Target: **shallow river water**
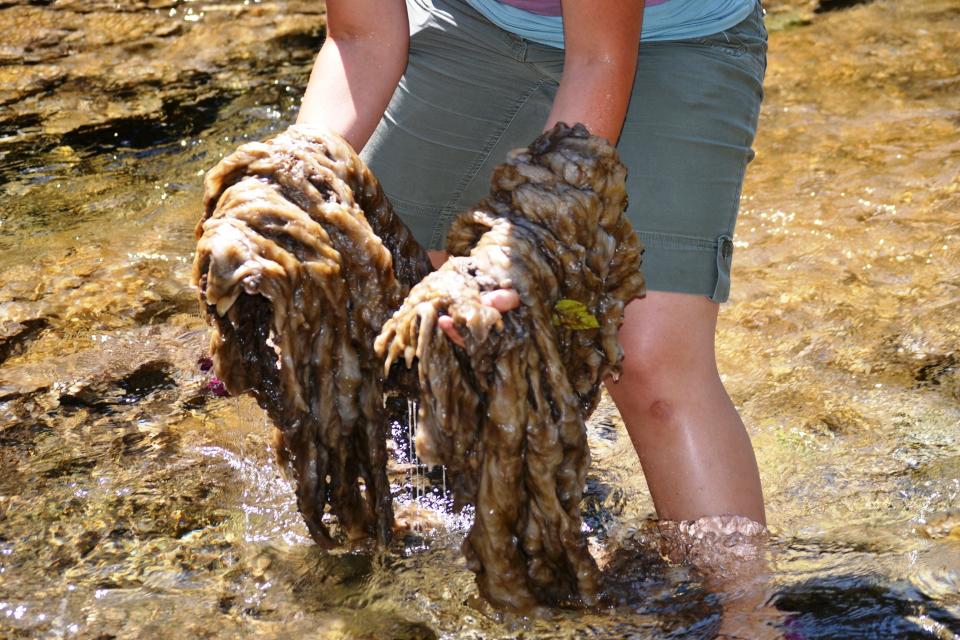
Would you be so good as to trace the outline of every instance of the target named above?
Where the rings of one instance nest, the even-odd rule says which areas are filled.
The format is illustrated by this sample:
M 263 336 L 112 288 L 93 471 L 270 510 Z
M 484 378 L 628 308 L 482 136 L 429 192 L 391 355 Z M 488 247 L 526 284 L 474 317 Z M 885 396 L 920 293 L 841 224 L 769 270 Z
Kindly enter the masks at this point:
M 262 413 L 249 400 L 219 397 L 203 361 L 206 331 L 188 283 L 203 172 L 238 144 L 277 132 L 292 121 L 310 63 L 322 37 L 322 8 L 313 2 L 29 1 L 0 1 L 0 495 L 0 637 L 156 638 L 311 637 L 350 638 L 712 638 L 722 631 L 741 638 L 955 638 L 960 632 L 960 4 L 953 0 L 770 3 L 771 54 L 756 159 L 748 174 L 737 231 L 733 294 L 720 315 L 720 371 L 750 430 L 764 482 L 771 530 L 766 573 L 719 588 L 659 558 L 651 505 L 635 455 L 614 409 L 604 402 L 589 426 L 594 459 L 584 506 L 594 552 L 603 559 L 618 606 L 593 612 L 562 611 L 533 620 L 502 617 L 482 604 L 457 548 L 470 518 L 447 513 L 441 494 L 408 459 L 406 406 L 398 401 L 396 486 L 400 519 L 408 528 L 387 552 L 324 554 L 311 544 L 270 450 L 270 433 Z

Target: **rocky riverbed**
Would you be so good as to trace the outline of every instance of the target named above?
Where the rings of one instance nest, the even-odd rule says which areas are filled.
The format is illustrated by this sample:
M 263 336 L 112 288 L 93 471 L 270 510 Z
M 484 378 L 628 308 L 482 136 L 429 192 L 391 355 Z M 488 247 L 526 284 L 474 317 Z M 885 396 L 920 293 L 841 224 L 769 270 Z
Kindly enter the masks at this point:
M 764 480 L 771 526 L 770 575 L 759 584 L 712 593 L 691 573 L 658 557 L 648 496 L 632 448 L 613 407 L 601 405 L 589 428 L 594 461 L 583 503 L 592 549 L 602 560 L 622 606 L 589 614 L 558 611 L 552 620 L 511 620 L 480 605 L 458 549 L 469 517 L 450 514 L 430 475 L 410 457 L 406 420 L 395 421 L 395 487 L 399 518 L 410 529 L 387 554 L 324 554 L 310 544 L 290 487 L 273 461 L 265 417 L 249 402 L 221 396 L 203 361 L 206 329 L 188 283 L 203 172 L 242 142 L 273 134 L 290 124 L 324 28 L 321 2 L 25 1 L 0 1 L 0 500 L 0 637 L 216 637 L 305 635 L 352 638 L 516 637 L 712 638 L 721 624 L 745 637 L 950 638 L 960 634 L 960 443 L 960 37 L 960 7 L 953 1 L 768 2 L 771 52 L 755 163 L 749 169 L 737 231 L 731 302 L 721 311 L 720 369 L 751 430 Z M 767 607 L 739 606 L 755 590 Z

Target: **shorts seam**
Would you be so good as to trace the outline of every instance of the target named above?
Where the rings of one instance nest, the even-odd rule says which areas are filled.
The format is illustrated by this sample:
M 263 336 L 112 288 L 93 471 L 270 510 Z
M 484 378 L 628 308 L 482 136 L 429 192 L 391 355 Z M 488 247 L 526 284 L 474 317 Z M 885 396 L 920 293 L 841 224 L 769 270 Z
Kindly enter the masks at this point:
M 726 234 L 731 236 L 739 213 L 740 201 L 743 191 L 747 167 L 752 159 L 752 155 L 749 155 L 740 163 L 738 178 L 738 187 L 735 191 L 730 206 L 729 213 L 725 228 L 730 229 L 730 232 Z M 751 123 L 754 123 L 753 127 L 754 135 L 746 146 L 750 150 L 747 154 L 752 154 L 752 148 L 759 122 L 759 113 L 762 95 L 760 101 L 755 102 L 751 110 L 750 119 Z
M 637 231 L 637 235 L 645 247 L 668 250 L 691 251 L 698 251 L 716 253 L 719 244 L 716 238 L 708 239 L 692 236 L 654 232 Z
M 431 248 L 445 248 L 445 238 L 439 238 L 440 230 L 446 228 L 458 212 L 456 208 L 460 200 L 481 169 L 489 159 L 490 155 L 523 107 L 534 93 L 543 85 L 544 80 L 540 79 L 525 93 L 519 98 L 487 139 L 483 147 L 455 190 L 448 203 L 441 208 L 430 241 Z
M 413 213 L 421 215 L 429 215 L 434 209 L 431 205 L 420 203 L 393 195 L 388 197 L 389 201 L 394 208 L 402 210 L 402 213 L 407 214 Z

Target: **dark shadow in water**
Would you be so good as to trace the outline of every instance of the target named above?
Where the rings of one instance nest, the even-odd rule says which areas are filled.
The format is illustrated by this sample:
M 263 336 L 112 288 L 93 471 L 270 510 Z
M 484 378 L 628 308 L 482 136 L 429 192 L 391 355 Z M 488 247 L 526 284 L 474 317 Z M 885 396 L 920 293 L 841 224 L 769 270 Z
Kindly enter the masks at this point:
M 813 579 L 787 587 L 772 598 L 771 604 L 788 615 L 784 631 L 789 640 L 875 640 L 879 638 L 896 638 L 902 640 L 942 637 L 929 629 L 939 623 L 954 633 L 960 633 L 960 620 L 907 583 L 901 582 L 890 583 L 883 577 L 842 575 Z
M 125 392 L 120 401 L 127 404 L 133 403 L 143 399 L 155 390 L 174 387 L 176 384 L 172 376 L 173 368 L 171 364 L 161 361 L 145 363 L 134 371 L 117 381 L 117 385 Z
M 638 532 L 636 536 L 624 540 L 619 548 L 615 549 L 603 567 L 603 599 L 611 610 L 612 617 L 622 621 L 628 620 L 633 615 L 652 616 L 657 620 L 658 637 L 693 639 L 717 637 L 723 610 L 719 595 L 706 590 L 698 577 L 688 569 L 670 564 L 660 556 L 655 536 L 651 530 Z
M 21 176 L 23 172 L 48 163 L 49 159 L 44 156 L 56 147 L 65 145 L 75 150 L 80 158 L 90 158 L 101 154 L 121 152 L 133 153 L 140 157 L 180 150 L 179 141 L 202 133 L 215 123 L 222 108 L 234 98 L 234 94 L 224 92 L 216 95 L 167 101 L 160 113 L 153 116 L 119 118 L 98 124 L 81 127 L 60 136 L 40 135 L 17 139 L 15 135 L 32 127 L 39 128 L 41 122 L 32 115 L 0 123 L 0 138 L 13 135 L 14 141 L 0 143 L 0 156 L 6 160 L 0 168 L 0 186 Z M 87 173 L 81 164 L 80 174 Z M 203 84 L 202 78 L 196 82 Z
M 25 114 L 11 117 L 0 121 L 0 139 L 2 139 L 19 134 L 23 129 L 35 128 L 39 129 L 42 125 L 42 119 L 36 114 Z
M 270 43 L 277 47 L 277 49 L 288 52 L 289 57 L 288 61 L 311 61 L 319 50 L 325 38 L 325 28 L 320 28 L 312 32 L 291 33 L 277 37 L 271 39 Z
M 821 0 L 815 10 L 815 13 L 823 13 L 852 7 L 861 4 L 865 4 L 870 2 L 873 0 Z
M 114 415 L 121 405 L 131 405 L 141 402 L 157 391 L 175 389 L 177 384 L 173 376 L 175 368 L 171 363 L 161 360 L 145 362 L 132 372 L 114 380 L 95 381 L 88 385 L 81 385 L 75 392 L 65 393 L 59 397 L 60 407 L 69 413 L 71 409 L 86 409 L 102 415 Z
M 220 94 L 195 100 L 171 102 L 164 104 L 161 116 L 154 118 L 144 117 L 120 118 L 104 124 L 82 127 L 64 135 L 59 143 L 81 151 L 102 152 L 118 149 L 154 149 L 200 133 L 216 121 L 221 108 L 231 100 L 231 95 Z
M 914 378 L 921 386 L 927 385 L 940 386 L 943 380 L 957 374 L 960 369 L 960 356 L 956 353 L 949 353 L 935 357 L 918 368 L 915 373 Z
M 49 324 L 47 318 L 34 318 L 8 324 L 12 326 L 0 325 L 0 365 L 9 358 L 18 355 L 24 351 L 29 343 L 33 341 Z

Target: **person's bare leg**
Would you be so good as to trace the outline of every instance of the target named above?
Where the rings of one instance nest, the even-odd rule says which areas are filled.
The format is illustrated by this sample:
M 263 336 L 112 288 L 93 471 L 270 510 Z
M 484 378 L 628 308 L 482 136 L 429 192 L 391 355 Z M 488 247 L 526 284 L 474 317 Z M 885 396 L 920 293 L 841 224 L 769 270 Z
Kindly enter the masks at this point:
M 617 383 L 608 381 L 607 387 L 620 412 L 639 457 L 659 517 L 664 520 L 693 520 L 704 516 L 741 515 L 765 525 L 765 513 L 758 467 L 747 432 L 719 377 L 715 362 L 714 339 L 719 305 L 702 296 L 650 291 L 645 299 L 629 303 L 619 337 L 625 353 L 622 375 Z
M 739 539 L 736 548 L 687 548 L 689 541 L 676 527 L 679 521 L 691 521 L 710 516 L 737 515 L 765 525 L 765 511 L 758 469 L 749 436 L 718 375 L 715 358 L 715 333 L 719 305 L 702 296 L 654 291 L 628 305 L 619 338 L 624 349 L 623 374 L 618 382 L 607 381 L 607 388 L 617 405 L 638 455 L 661 523 L 669 528 L 661 531 L 666 546 L 676 552 L 683 548 L 690 556 L 674 560 L 691 562 L 703 572 L 707 589 L 722 594 L 723 610 L 718 637 L 779 638 L 778 624 L 783 614 L 762 605 L 771 595 L 761 533 L 753 540 Z M 742 521 L 735 526 L 740 533 L 757 530 Z M 710 529 L 718 520 L 696 523 Z

